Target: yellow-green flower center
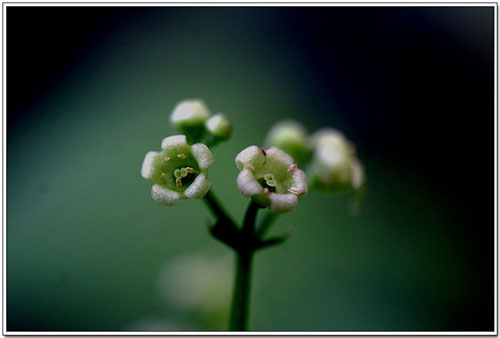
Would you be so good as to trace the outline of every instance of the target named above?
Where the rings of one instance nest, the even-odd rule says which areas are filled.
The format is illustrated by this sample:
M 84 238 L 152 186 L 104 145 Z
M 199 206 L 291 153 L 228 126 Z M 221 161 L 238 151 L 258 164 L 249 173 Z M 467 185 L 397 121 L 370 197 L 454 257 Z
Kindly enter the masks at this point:
M 182 152 L 178 151 L 163 151 L 156 161 L 155 166 L 155 173 L 153 174 L 152 181 L 156 184 L 174 191 L 183 192 L 195 179 L 200 172 L 200 170 L 197 163 L 189 149 L 183 149 Z
M 267 157 L 266 163 L 258 167 L 253 172 L 254 176 L 257 181 L 263 188 L 267 188 L 269 192 L 274 192 L 282 194 L 287 193 L 289 188 L 291 187 L 292 175 L 293 171 L 288 170 L 289 166 L 286 165 L 271 157 Z

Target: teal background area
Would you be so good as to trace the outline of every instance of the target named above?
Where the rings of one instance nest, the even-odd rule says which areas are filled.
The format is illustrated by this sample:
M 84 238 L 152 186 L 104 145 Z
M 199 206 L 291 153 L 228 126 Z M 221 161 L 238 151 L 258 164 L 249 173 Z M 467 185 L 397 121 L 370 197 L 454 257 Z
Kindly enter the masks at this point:
M 96 33 L 67 70 L 21 113 L 9 116 L 7 168 L 7 331 L 77 331 L 164 330 L 226 330 L 227 318 L 180 308 L 162 297 L 158 279 L 164 266 L 180 256 L 195 253 L 227 257 L 230 250 L 209 236 L 206 223 L 214 221 L 202 201 L 182 200 L 174 208 L 157 204 L 150 196 L 151 184 L 139 175 L 145 152 L 159 149 L 162 138 L 177 133 L 167 120 L 175 104 L 186 98 L 203 98 L 213 112 L 224 112 L 234 124 L 233 138 L 214 149 L 215 162 L 208 170 L 214 192 L 235 218 L 241 219 L 249 201 L 237 192 L 234 156 L 246 146 L 262 143 L 269 127 L 285 117 L 301 121 L 310 133 L 326 124 L 340 129 L 355 143 L 367 174 L 368 192 L 359 215 L 349 214 L 350 193 L 332 194 L 314 192 L 300 201 L 296 210 L 280 217 L 270 233 L 279 234 L 292 227 L 297 231 L 284 245 L 259 252 L 255 258 L 249 329 L 256 331 L 386 331 L 493 330 L 492 237 L 468 235 L 477 228 L 493 229 L 492 214 L 493 190 L 487 195 L 465 193 L 464 199 L 481 200 L 486 209 L 474 211 L 475 222 L 447 188 L 439 185 L 424 170 L 401 157 L 385 155 L 374 139 L 386 139 L 399 125 L 373 125 L 380 131 L 362 135 L 363 115 L 351 116 L 345 96 L 358 96 L 352 84 L 337 83 L 338 90 L 317 90 L 324 81 L 305 45 L 281 26 L 279 12 L 262 9 L 232 9 L 231 16 L 222 9 L 179 9 L 132 14 L 109 25 L 105 31 Z M 230 284 L 233 261 L 226 260 L 228 273 L 220 276 L 222 285 Z M 466 34 L 454 38 L 455 28 L 439 21 L 456 41 L 467 43 Z M 411 117 L 399 116 L 399 120 L 411 125 Z M 473 174 L 460 176 L 467 182 Z M 472 139 L 473 147 L 482 146 Z M 197 275 L 203 285 L 204 275 Z

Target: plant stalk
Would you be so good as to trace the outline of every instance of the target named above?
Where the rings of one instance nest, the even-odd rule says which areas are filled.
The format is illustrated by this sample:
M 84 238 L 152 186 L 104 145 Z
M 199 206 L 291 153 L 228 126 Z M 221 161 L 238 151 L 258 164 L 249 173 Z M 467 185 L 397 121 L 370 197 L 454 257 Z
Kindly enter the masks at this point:
M 248 253 L 244 254 L 237 252 L 236 261 L 236 267 L 232 305 L 229 330 L 232 331 L 243 331 L 247 330 L 248 313 L 249 309 L 250 288 L 252 261 L 253 253 Z
M 254 202 L 252 200 L 246 212 L 241 233 L 241 238 L 240 247 L 235 250 L 236 256 L 236 270 L 235 274 L 233 296 L 229 329 L 232 331 L 245 331 L 247 327 L 249 307 L 250 289 L 252 269 L 252 261 L 255 248 L 253 245 L 255 236 L 255 224 L 257 212 L 260 206 Z

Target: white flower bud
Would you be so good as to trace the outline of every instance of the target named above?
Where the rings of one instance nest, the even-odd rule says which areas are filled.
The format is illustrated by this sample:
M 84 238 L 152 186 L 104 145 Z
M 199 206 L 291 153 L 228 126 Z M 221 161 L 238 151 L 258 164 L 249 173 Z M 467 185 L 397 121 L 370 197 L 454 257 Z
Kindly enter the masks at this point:
M 232 127 L 230 122 L 224 114 L 219 113 L 206 120 L 205 127 L 208 132 L 215 140 L 220 141 L 228 139 L 230 136 L 232 131 Z
M 202 100 L 196 99 L 189 100 L 185 100 L 179 103 L 174 109 L 170 117 L 171 123 L 187 136 L 190 141 L 198 141 L 204 132 L 204 126 L 205 122 L 211 115 L 210 111 Z
M 292 156 L 295 162 L 300 164 L 303 163 L 310 158 L 311 152 L 311 146 L 305 128 L 297 122 L 292 120 L 286 120 L 279 122 L 272 127 L 268 133 L 264 142 L 266 147 L 274 146 L 284 151 Z

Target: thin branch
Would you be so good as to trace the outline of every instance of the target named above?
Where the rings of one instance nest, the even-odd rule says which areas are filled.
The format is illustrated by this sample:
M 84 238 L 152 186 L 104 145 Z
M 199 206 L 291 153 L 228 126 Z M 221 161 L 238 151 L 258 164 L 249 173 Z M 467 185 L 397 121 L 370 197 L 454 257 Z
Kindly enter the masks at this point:
M 216 218 L 229 220 L 234 224 L 231 217 L 229 215 L 224 209 L 212 191 L 213 190 L 209 190 L 207 194 L 204 196 L 203 200 L 207 205 L 212 213 Z

